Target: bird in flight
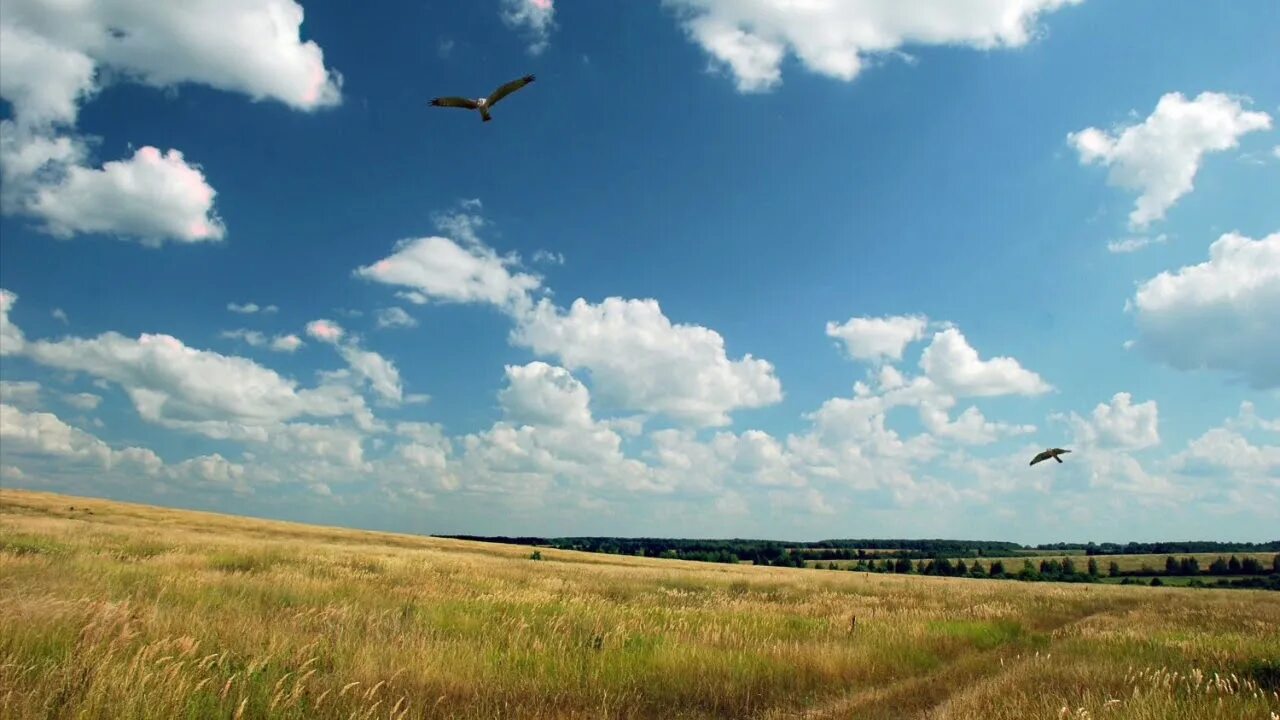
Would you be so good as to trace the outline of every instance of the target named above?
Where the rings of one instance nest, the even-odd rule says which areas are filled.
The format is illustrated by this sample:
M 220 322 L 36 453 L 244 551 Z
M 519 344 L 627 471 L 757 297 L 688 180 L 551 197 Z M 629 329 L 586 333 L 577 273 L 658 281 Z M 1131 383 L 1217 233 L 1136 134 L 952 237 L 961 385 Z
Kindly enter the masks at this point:
M 492 119 L 490 113 L 490 108 L 505 97 L 531 83 L 535 80 L 535 76 L 530 74 L 520 78 L 506 83 L 497 88 L 487 97 L 473 99 L 462 97 L 436 97 L 431 100 L 430 105 L 438 107 L 454 107 L 480 111 L 479 112 L 483 122 L 488 122 Z
M 1059 448 L 1052 448 L 1044 451 L 1036 455 L 1030 463 L 1031 466 L 1051 458 L 1055 460 L 1059 463 L 1064 463 L 1059 456 L 1072 451 Z

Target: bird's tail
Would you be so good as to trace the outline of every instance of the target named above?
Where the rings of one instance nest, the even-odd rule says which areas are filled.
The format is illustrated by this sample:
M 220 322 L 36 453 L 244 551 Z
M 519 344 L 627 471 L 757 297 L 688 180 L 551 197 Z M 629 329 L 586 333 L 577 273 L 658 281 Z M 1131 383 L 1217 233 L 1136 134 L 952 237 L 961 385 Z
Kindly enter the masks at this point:
M 481 108 L 480 112 L 483 122 L 488 122 L 492 119 L 490 114 L 486 108 Z
M 1059 456 L 1055 455 L 1054 458 L 1058 463 L 1062 464 L 1064 461 L 1061 460 Z

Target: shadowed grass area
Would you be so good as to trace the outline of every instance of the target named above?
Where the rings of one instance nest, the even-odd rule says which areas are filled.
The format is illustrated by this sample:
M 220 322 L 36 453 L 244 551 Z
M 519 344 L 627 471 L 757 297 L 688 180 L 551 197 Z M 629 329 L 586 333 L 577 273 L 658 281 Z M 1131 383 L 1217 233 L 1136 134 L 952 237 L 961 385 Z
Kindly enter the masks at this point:
M 1266 717 L 1280 708 L 1274 685 L 1280 654 L 1280 601 L 1266 592 L 1073 586 L 844 573 L 605 556 L 545 549 L 537 562 L 521 547 L 305 526 L 6 490 L 0 494 L 0 717 L 27 718 L 798 718 L 1057 718 L 1064 707 L 1110 718 Z

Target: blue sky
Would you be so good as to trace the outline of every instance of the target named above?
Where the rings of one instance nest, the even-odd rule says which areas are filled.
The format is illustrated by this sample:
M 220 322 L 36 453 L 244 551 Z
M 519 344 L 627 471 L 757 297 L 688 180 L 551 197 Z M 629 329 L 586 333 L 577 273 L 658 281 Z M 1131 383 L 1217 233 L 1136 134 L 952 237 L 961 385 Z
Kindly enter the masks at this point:
M 1280 509 L 1280 57 L 1270 51 L 1280 19 L 1275 3 L 1183 4 L 1054 0 L 789 5 L 775 0 L 671 0 L 629 3 L 499 0 L 459 4 L 383 3 L 356 11 L 342 3 L 272 0 L 196 3 L 157 12 L 139 0 L 74 11 L 39 0 L 13 0 L 0 13 L 0 285 L 2 289 L 0 483 L 23 487 L 362 527 L 434 533 L 743 536 L 807 539 L 860 536 L 993 538 L 1029 542 L 1174 538 L 1272 539 Z M 479 95 L 528 72 L 538 79 L 494 108 L 489 124 L 472 111 L 428 106 L 433 95 Z M 1026 466 L 1037 450 L 1072 447 L 1065 464 Z

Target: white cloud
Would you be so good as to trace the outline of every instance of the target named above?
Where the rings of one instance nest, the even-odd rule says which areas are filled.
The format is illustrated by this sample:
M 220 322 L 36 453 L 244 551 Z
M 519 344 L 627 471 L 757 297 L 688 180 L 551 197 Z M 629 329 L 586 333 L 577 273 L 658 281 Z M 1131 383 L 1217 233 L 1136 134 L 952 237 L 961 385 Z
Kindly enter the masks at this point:
M 556 356 L 569 370 L 588 369 L 596 393 L 619 407 L 664 415 L 680 421 L 707 426 L 729 424 L 729 413 L 736 409 L 762 407 L 781 401 L 783 391 L 770 363 L 748 355 L 733 361 L 726 354 L 723 338 L 715 331 L 701 326 L 671 323 L 655 299 L 634 300 L 611 297 L 596 305 L 578 298 L 566 313 L 544 299 L 519 319 L 511 338 L 540 354 Z
M 1228 426 L 1237 426 L 1246 429 L 1261 429 L 1266 431 L 1280 433 L 1280 419 L 1268 420 L 1257 416 L 1254 404 L 1249 401 L 1242 401 L 1238 418 Z
M 1271 117 L 1265 113 L 1245 111 L 1238 100 L 1220 93 L 1203 92 L 1190 102 L 1179 92 L 1162 96 L 1153 113 L 1140 123 L 1120 128 L 1112 133 L 1093 127 L 1068 134 L 1068 142 L 1077 149 L 1082 164 L 1098 163 L 1110 168 L 1109 183 L 1139 192 L 1139 198 L 1128 220 L 1131 228 L 1142 228 L 1162 218 L 1174 203 L 1193 189 L 1193 181 L 1205 154 L 1237 147 L 1239 138 L 1247 133 L 1271 128 Z
M 25 346 L 25 339 L 23 331 L 11 322 L 9 314 L 17 300 L 17 295 L 0 287 L 0 356 L 21 354 Z
M 527 306 L 530 293 L 541 285 L 540 279 L 536 276 L 511 270 L 518 264 L 518 258 L 498 256 L 491 248 L 477 243 L 467 243 L 465 247 L 445 237 L 434 236 L 398 241 L 392 255 L 355 271 L 356 276 L 387 284 L 412 288 L 413 295 L 405 295 L 406 299 L 419 304 L 432 300 L 463 303 L 481 302 L 490 303 L 504 309 Z
M 1149 236 L 1133 236 L 1111 241 L 1107 245 L 1107 250 L 1114 254 L 1132 253 L 1142 249 L 1153 244 L 1161 244 L 1167 242 L 1167 237 L 1164 233 L 1153 237 Z
M 1031 425 L 1016 425 L 988 420 L 976 406 L 967 407 L 954 421 L 949 418 L 944 407 L 928 404 L 922 404 L 919 409 L 923 421 L 927 430 L 938 437 L 950 439 L 969 445 L 981 445 L 993 443 L 1002 437 L 1031 434 L 1037 429 Z
M 562 253 L 548 251 L 543 249 L 539 249 L 533 254 L 532 259 L 535 263 L 542 263 L 556 265 L 563 265 L 566 259 Z
M 394 363 L 375 352 L 362 349 L 354 337 L 343 343 L 346 334 L 343 328 L 331 320 L 321 319 L 308 323 L 306 330 L 309 335 L 322 342 L 334 345 L 352 370 L 361 378 L 367 381 L 372 389 L 382 400 L 398 405 L 403 399 L 403 389 L 399 373 Z
M 166 474 L 180 485 L 219 490 L 229 490 L 241 495 L 251 494 L 252 490 L 246 480 L 247 472 L 246 467 L 242 464 L 232 462 L 217 453 L 189 459 L 168 468 Z
M 135 340 L 111 331 L 90 339 L 68 338 L 57 341 L 28 342 L 24 354 L 41 364 L 65 370 L 84 372 L 123 386 L 143 419 L 177 427 L 203 421 L 227 422 L 250 426 L 276 423 L 300 416 L 334 417 L 349 414 L 359 417 L 368 414 L 360 397 L 339 386 L 323 386 L 300 390 L 295 382 L 247 359 L 189 347 L 176 338 L 162 334 L 142 334 Z
M 924 316 L 892 316 L 881 318 L 855 317 L 842 324 L 827 322 L 826 335 L 842 341 L 850 357 L 857 360 L 866 360 L 878 362 L 887 360 L 900 361 L 907 345 L 922 338 L 928 322 Z
M 554 0 L 502 0 L 501 15 L 504 22 L 511 27 L 524 30 L 529 37 L 530 43 L 528 49 L 530 54 L 537 55 L 544 51 L 548 45 L 550 33 L 554 26 Z
M 523 366 L 506 366 L 508 386 L 500 395 L 505 417 L 485 432 L 461 437 L 462 455 L 457 461 L 456 472 L 473 489 L 514 495 L 538 502 L 547 492 L 559 486 L 600 488 L 607 492 L 663 492 L 671 489 L 658 484 L 647 466 L 622 454 L 620 434 L 594 419 L 589 412 L 590 396 L 585 386 L 564 369 L 536 362 Z
M 296 334 L 278 335 L 269 340 L 265 334 L 259 331 L 241 329 L 222 331 L 219 337 L 241 340 L 253 347 L 269 347 L 272 351 L 291 353 L 300 348 L 304 343 Z
M 262 332 L 244 329 L 237 329 L 222 331 L 219 335 L 220 337 L 228 339 L 238 339 L 243 341 L 249 345 L 255 347 L 260 347 L 266 345 L 268 341 L 266 335 Z
M 399 306 L 380 309 L 376 312 L 376 317 L 377 327 L 382 328 L 409 327 L 414 327 L 419 323 Z
M 1235 233 L 1225 233 L 1209 247 L 1209 261 L 1170 272 L 1163 272 L 1141 284 L 1129 306 L 1135 313 L 1140 336 L 1139 346 L 1152 357 L 1180 370 L 1213 369 L 1244 378 L 1254 388 L 1280 387 L 1280 348 L 1276 328 L 1280 327 L 1280 231 L 1256 241 Z
M 1158 428 L 1158 407 L 1155 399 L 1134 405 L 1130 393 L 1120 392 L 1113 396 L 1111 404 L 1101 403 L 1096 406 L 1092 414 L 1093 426 L 1096 430 L 1098 439 L 1103 446 L 1116 447 L 1133 450 L 1155 446 L 1160 443 Z
M 85 477 L 98 489 L 105 482 L 137 484 L 143 478 L 173 486 L 232 491 L 245 495 L 252 491 L 247 482 L 250 473 L 244 465 L 230 462 L 218 454 L 195 457 L 170 466 L 149 449 L 134 446 L 116 450 L 90 433 L 69 425 L 53 414 L 44 412 L 27 413 L 6 404 L 0 404 L 0 447 L 8 461 L 36 467 L 31 473 L 15 465 L 6 465 L 6 477 L 22 479 L 44 475 L 46 471 L 63 477 L 81 467 L 89 471 Z
M 9 23 L 10 7 L 6 6 L 4 16 L 0 18 L 0 96 L 12 103 L 15 118 L 24 127 L 74 123 L 80 102 L 96 90 L 94 60 L 78 51 L 56 44 L 22 26 Z
M 517 423 L 531 425 L 586 427 L 594 423 L 589 406 L 589 391 L 564 368 L 553 366 L 537 360 L 523 366 L 505 366 L 508 386 L 499 393 L 499 401 L 504 410 L 504 416 Z
M 53 235 L 66 238 L 78 233 L 99 233 L 138 238 L 146 245 L 158 246 L 168 239 L 188 243 L 222 240 L 227 230 L 213 209 L 215 191 L 207 183 L 200 169 L 186 163 L 181 152 L 172 149 L 163 154 L 154 147 L 144 146 L 128 160 L 107 162 L 102 169 L 72 166 L 59 182 L 44 185 L 33 194 L 27 209 L 45 221 L 45 229 Z
M 220 239 L 226 231 L 212 207 L 214 192 L 205 182 L 202 173 L 171 148 L 166 154 L 148 145 L 129 159 L 111 162 L 98 169 L 87 167 L 87 147 L 74 131 L 80 104 L 93 96 L 104 81 L 136 81 L 156 87 L 173 87 L 190 82 L 245 94 L 257 100 L 275 99 L 301 111 L 331 106 L 340 102 L 340 76 L 325 68 L 321 50 L 313 41 L 301 42 L 302 7 L 292 0 L 198 0 L 157 6 L 144 0 L 56 3 L 39 0 L 8 0 L 0 17 L 0 96 L 13 105 L 13 119 L 0 122 L 0 211 L 30 215 L 43 220 L 47 231 L 64 237 L 79 232 L 97 232 L 137 238 L 154 245 L 169 239 L 185 242 Z
M 1215 473 L 1225 471 L 1235 474 L 1241 479 L 1270 482 L 1280 489 L 1280 446 L 1270 445 L 1255 445 L 1238 432 L 1219 427 L 1211 429 L 1189 443 L 1186 449 L 1172 459 L 1172 465 L 1180 471 L 1195 474 Z
M 14 406 L 31 407 L 38 405 L 41 386 L 39 382 L 31 381 L 16 381 L 0 380 L 0 401 Z
M 83 392 L 64 394 L 62 397 L 65 402 L 78 409 L 85 411 L 91 411 L 96 409 L 102 401 L 102 397 L 92 393 Z
M 273 99 L 300 110 L 312 110 L 340 103 L 340 77 L 324 66 L 322 50 L 313 42 L 300 40 L 303 7 L 292 0 L 195 0 L 158 6 L 146 0 L 84 3 L 49 3 L 42 0 L 6 0 L 4 22 L 11 30 L 34 34 L 59 51 L 91 57 L 93 63 L 122 71 L 123 77 L 161 88 L 191 82 L 247 95 L 256 100 Z M 63 89 L 83 91 L 83 67 L 81 60 L 75 72 L 63 71 Z
M 949 328 L 935 334 L 931 343 L 922 354 L 919 365 L 930 379 L 946 391 L 960 397 L 1014 395 L 1038 395 L 1051 391 L 1052 387 L 1036 374 L 1023 368 L 1016 359 L 1009 357 L 996 357 L 989 360 L 981 360 L 976 350 L 970 346 L 961 332 L 955 328 Z
M 240 304 L 229 302 L 226 307 L 229 311 L 241 314 L 252 314 L 256 313 L 271 314 L 278 312 L 279 308 L 275 305 L 260 306 L 252 302 Z
M 303 346 L 304 342 L 295 334 L 277 335 L 272 341 L 270 346 L 273 351 L 290 353 L 294 352 Z
M 151 474 L 160 470 L 164 464 L 152 451 L 134 447 L 118 450 L 113 449 L 94 436 L 64 423 L 56 415 L 45 412 L 25 412 L 11 405 L 0 403 L 0 445 L 7 456 L 37 455 L 50 456 L 69 461 L 87 461 L 106 470 L 121 464 L 128 464 Z
M 362 349 L 354 343 L 339 345 L 339 352 L 354 372 L 367 381 L 370 387 L 382 400 L 395 404 L 401 403 L 403 397 L 403 388 L 399 372 L 395 364 L 376 352 Z
M 335 322 L 325 319 L 319 319 L 308 323 L 306 327 L 307 334 L 319 341 L 333 344 L 341 340 L 345 332 L 343 328 Z
M 68 317 L 64 310 L 60 308 L 54 308 L 51 312 L 51 316 L 64 324 L 68 324 L 69 322 Z
M 714 64 L 733 73 L 739 92 L 767 91 L 781 82 L 781 66 L 786 55 L 792 54 L 810 71 L 848 82 L 855 78 L 872 58 L 896 53 L 906 45 L 958 45 L 981 49 L 1024 46 L 1034 38 L 1038 16 L 1081 0 L 988 0 L 981 2 L 956 2 L 952 0 L 920 0 L 906 3 L 852 0 L 663 0 L 664 5 L 675 9 L 687 34 L 711 56 Z

